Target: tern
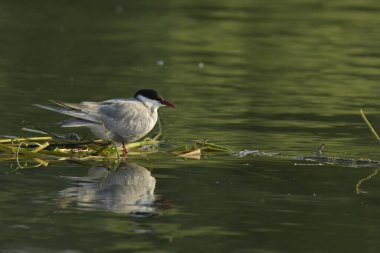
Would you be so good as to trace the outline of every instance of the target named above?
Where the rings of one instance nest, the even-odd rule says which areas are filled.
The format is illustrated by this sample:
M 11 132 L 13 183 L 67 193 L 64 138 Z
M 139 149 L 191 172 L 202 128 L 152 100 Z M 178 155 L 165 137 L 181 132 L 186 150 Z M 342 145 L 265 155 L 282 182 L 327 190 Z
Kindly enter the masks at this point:
M 61 107 L 55 107 L 37 104 L 35 106 L 73 117 L 59 123 L 64 127 L 86 127 L 90 129 L 95 136 L 103 140 L 114 142 L 122 145 L 125 156 L 128 152 L 124 144 L 139 140 L 150 132 L 156 124 L 158 117 L 157 111 L 159 107 L 166 106 L 175 108 L 176 105 L 164 99 L 156 90 L 150 89 L 142 89 L 137 91 L 133 97 L 124 99 L 112 99 L 101 102 L 93 102 L 69 103 L 58 101 L 50 101 Z

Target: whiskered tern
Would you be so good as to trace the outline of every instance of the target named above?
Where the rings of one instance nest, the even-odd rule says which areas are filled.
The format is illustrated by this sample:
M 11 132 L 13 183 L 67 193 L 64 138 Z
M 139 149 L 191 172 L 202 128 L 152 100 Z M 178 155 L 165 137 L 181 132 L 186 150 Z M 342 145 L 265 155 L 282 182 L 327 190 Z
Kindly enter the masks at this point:
M 124 144 L 136 141 L 149 133 L 156 124 L 158 117 L 157 111 L 159 107 L 166 106 L 174 108 L 177 107 L 174 104 L 164 99 L 156 90 L 150 89 L 143 89 L 136 92 L 133 97 L 124 99 L 112 99 L 101 102 L 91 102 L 71 103 L 52 101 L 61 107 L 56 107 L 34 104 L 38 107 L 67 115 L 73 117 L 61 122 L 62 127 L 87 127 L 92 131 L 94 135 L 101 139 L 122 144 L 124 153 L 128 154 Z

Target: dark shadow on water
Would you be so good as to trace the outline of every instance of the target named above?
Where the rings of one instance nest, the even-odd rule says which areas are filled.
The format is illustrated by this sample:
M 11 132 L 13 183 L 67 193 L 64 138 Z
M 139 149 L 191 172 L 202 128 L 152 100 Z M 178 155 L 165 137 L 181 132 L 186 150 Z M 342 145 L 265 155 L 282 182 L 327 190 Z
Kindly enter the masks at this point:
M 94 167 L 89 169 L 87 177 L 71 177 L 68 179 L 72 180 L 71 186 L 57 193 L 59 197 L 58 204 L 60 208 L 65 209 L 90 210 L 100 210 L 126 214 L 137 217 L 149 217 L 159 215 L 159 207 L 163 199 L 159 199 L 154 193 L 156 184 L 156 180 L 151 174 L 149 170 L 134 163 L 122 163 L 116 169 L 110 170 L 104 167 Z

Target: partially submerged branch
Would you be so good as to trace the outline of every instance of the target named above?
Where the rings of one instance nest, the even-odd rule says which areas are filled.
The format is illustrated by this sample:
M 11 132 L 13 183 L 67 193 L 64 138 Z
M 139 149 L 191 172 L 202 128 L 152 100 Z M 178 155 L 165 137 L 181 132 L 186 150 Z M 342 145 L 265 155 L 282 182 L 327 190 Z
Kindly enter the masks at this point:
M 380 141 L 380 138 L 375 129 L 374 129 L 364 113 L 362 109 L 361 108 L 360 113 L 362 118 L 365 122 L 368 127 L 373 135 L 374 135 L 377 140 Z
M 366 193 L 368 192 L 363 191 L 362 188 L 362 184 L 366 181 L 370 180 L 373 177 L 378 174 L 379 169 L 378 168 L 374 170 L 370 175 L 365 178 L 359 180 L 355 187 L 355 190 L 357 194 Z

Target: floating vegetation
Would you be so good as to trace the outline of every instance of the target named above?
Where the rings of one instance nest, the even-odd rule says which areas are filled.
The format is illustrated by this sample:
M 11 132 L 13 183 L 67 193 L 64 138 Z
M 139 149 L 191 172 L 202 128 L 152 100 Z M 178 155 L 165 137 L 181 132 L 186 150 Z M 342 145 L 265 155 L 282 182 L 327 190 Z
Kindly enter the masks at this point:
M 175 155 L 180 157 L 187 158 L 200 159 L 202 155 L 217 153 L 228 153 L 232 154 L 234 152 L 233 151 L 227 148 L 211 143 L 208 142 L 208 140 L 193 140 L 193 144 L 191 145 L 187 145 L 171 150 L 171 153 Z
M 275 152 L 265 152 L 257 150 L 243 150 L 238 152 L 232 155 L 234 156 L 241 157 L 250 156 L 248 155 L 261 156 L 265 156 L 269 157 L 277 155 L 279 155 L 279 153 Z
M 109 142 L 102 141 L 86 140 L 75 138 L 68 139 L 62 136 L 49 134 L 49 136 L 25 137 L 9 137 L 0 139 L 0 161 L 16 161 L 19 168 L 46 166 L 55 161 L 69 161 L 81 163 L 89 163 L 108 162 L 114 160 L 126 159 L 127 157 L 120 155 L 123 149 Z M 178 147 L 170 146 L 160 139 L 160 135 L 156 135 L 153 139 L 148 138 L 142 141 L 131 143 L 125 145 L 128 151 L 128 157 L 143 156 L 160 152 L 160 155 L 175 156 L 194 159 L 201 159 L 202 155 L 223 152 L 232 153 L 232 151 L 224 147 L 205 141 L 194 141 L 189 145 Z M 33 131 L 38 133 L 38 130 Z

